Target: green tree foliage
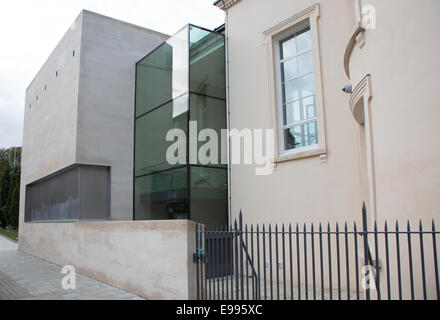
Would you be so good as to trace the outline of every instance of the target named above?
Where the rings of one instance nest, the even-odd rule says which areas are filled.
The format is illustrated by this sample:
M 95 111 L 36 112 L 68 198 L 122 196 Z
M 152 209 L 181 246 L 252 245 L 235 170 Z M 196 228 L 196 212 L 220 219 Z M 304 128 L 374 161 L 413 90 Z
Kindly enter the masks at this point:
M 21 152 L 21 148 L 11 148 L 9 149 L 0 149 L 0 223 L 2 227 L 11 226 L 17 229 L 18 225 L 19 203 L 20 181 L 21 165 L 20 167 Z

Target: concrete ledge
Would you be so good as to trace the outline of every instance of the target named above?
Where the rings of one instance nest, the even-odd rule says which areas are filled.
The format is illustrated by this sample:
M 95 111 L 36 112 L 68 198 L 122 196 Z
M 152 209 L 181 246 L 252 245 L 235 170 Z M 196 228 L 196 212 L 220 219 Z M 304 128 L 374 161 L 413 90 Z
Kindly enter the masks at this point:
M 171 220 L 167 221 L 95 222 L 51 223 L 26 223 L 22 225 L 23 230 L 18 249 L 58 265 L 73 265 L 79 273 L 111 285 L 134 293 L 148 299 L 192 299 L 194 295 L 192 254 L 195 250 L 194 223 L 186 220 Z

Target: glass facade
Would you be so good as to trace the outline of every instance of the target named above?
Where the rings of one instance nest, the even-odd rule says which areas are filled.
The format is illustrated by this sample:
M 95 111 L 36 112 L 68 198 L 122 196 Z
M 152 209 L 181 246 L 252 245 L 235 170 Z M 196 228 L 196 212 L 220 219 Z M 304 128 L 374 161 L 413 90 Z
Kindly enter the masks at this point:
M 221 162 L 221 130 L 226 128 L 226 88 L 225 65 L 225 44 L 224 35 L 191 25 L 188 25 L 137 63 L 136 73 L 135 138 L 134 173 L 134 220 L 189 219 L 208 224 L 228 224 L 227 182 L 227 165 Z M 187 141 L 186 150 L 189 150 L 189 121 L 197 121 L 197 137 L 202 129 L 212 129 L 218 136 L 218 152 L 214 160 L 208 163 L 199 160 L 190 164 L 188 152 L 181 156 L 176 164 L 169 163 L 166 158 L 168 148 L 175 142 L 166 142 L 167 133 L 172 129 L 181 129 L 185 133 Z M 198 150 L 211 140 L 197 141 Z

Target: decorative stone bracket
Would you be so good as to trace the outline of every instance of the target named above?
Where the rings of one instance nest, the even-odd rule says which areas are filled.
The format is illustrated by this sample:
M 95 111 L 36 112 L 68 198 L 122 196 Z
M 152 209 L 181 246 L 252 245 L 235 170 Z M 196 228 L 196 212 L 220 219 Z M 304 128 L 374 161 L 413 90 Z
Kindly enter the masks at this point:
M 344 69 L 346 74 L 348 78 L 350 78 L 349 61 L 354 48 L 357 42 L 358 43 L 361 49 L 365 43 L 364 34 L 365 29 L 362 25 L 362 22 L 359 21 L 353 30 L 347 45 L 346 48 L 344 55 Z

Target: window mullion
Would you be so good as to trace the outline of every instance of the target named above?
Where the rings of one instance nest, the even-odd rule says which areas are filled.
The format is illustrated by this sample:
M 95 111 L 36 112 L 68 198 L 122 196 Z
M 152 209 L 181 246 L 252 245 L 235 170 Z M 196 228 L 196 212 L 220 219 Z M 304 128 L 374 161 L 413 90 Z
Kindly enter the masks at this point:
M 288 129 L 302 125 L 310 123 L 317 121 L 317 117 L 315 117 L 313 118 L 296 122 L 292 123 L 293 124 L 284 125 L 283 128 L 284 130 Z
M 279 64 L 287 62 L 291 60 L 307 53 L 312 52 L 312 49 L 309 49 L 305 50 L 283 59 L 279 58 Z M 281 51 L 280 53 L 280 57 L 282 55 Z

